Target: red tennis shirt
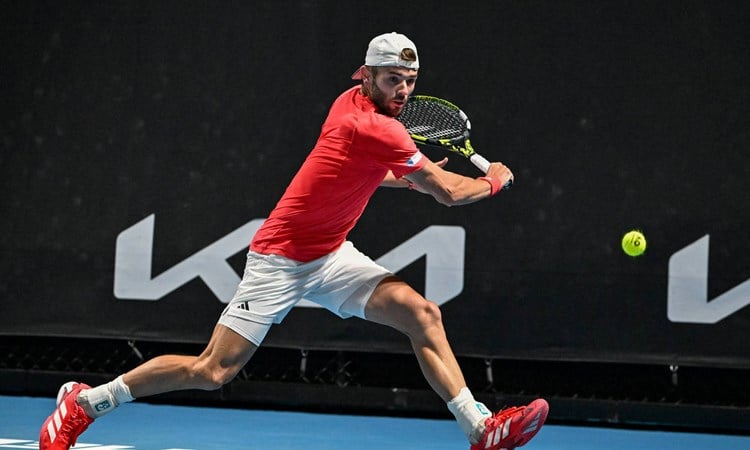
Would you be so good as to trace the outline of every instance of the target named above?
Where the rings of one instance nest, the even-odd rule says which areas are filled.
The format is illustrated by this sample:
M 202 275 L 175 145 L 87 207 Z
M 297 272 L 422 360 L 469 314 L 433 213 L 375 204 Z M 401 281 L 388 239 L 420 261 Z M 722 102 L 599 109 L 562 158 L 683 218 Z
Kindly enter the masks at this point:
M 341 94 L 332 105 L 317 142 L 268 218 L 254 236 L 250 248 L 257 253 L 281 255 L 302 262 L 308 262 L 328 254 L 338 249 L 363 212 L 369 200 L 390 169 L 397 178 L 423 168 L 427 160 L 420 152 L 401 123 L 395 119 L 380 113 L 369 98 L 361 94 L 359 85 Z

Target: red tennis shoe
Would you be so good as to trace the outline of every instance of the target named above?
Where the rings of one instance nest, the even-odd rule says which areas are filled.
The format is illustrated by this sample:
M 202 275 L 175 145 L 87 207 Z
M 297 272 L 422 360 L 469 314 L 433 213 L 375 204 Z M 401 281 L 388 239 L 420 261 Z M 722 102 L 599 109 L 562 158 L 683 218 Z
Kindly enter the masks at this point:
M 472 450 L 511 450 L 524 445 L 539 431 L 547 418 L 549 407 L 547 402 L 543 399 L 536 399 L 527 406 L 508 408 L 500 411 L 485 421 L 485 430 L 480 441 L 469 448 Z
M 80 383 L 65 383 L 58 394 L 58 404 L 56 409 L 47 419 L 42 426 L 40 433 L 39 444 L 40 450 L 67 450 L 76 443 L 78 436 L 83 433 L 94 420 L 87 415 L 81 406 L 77 403 L 76 399 L 81 390 L 90 389 L 88 385 Z

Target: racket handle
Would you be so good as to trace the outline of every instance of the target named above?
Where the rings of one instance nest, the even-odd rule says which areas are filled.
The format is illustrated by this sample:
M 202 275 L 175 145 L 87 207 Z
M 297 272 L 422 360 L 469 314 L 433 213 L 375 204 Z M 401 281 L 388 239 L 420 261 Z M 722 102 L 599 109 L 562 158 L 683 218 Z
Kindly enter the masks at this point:
M 478 154 L 475 153 L 469 158 L 471 162 L 485 174 L 488 172 L 490 166 L 490 162 L 485 158 Z M 502 190 L 510 189 L 513 184 L 513 180 L 511 178 L 502 188 Z
M 471 162 L 485 174 L 488 172 L 490 166 L 490 162 L 486 159 L 480 155 L 475 153 L 469 158 Z

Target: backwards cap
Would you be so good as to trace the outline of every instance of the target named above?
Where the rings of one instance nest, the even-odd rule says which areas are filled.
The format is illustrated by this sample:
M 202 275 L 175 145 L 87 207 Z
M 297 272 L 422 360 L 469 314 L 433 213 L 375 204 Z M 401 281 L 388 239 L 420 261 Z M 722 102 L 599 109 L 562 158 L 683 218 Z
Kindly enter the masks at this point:
M 418 55 L 415 61 L 408 61 L 401 58 L 402 51 L 405 49 L 412 49 L 416 57 L 417 51 L 415 44 L 403 34 L 392 32 L 377 36 L 370 41 L 365 58 L 365 65 L 378 67 L 387 66 L 391 66 L 402 67 L 415 70 L 419 68 L 419 64 Z M 352 75 L 352 79 L 362 79 L 362 66 Z

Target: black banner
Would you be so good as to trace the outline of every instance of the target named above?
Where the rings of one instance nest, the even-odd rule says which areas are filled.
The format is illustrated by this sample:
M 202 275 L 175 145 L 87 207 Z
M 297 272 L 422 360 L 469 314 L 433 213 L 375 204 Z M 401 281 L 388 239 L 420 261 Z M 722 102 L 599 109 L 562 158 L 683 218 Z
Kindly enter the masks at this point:
M 453 100 L 471 117 L 474 145 L 480 152 L 513 168 L 515 187 L 493 199 L 460 208 L 445 208 L 426 196 L 403 190 L 378 191 L 351 237 L 357 247 L 394 270 L 441 305 L 452 345 L 459 355 L 544 359 L 639 362 L 750 367 L 746 330 L 750 325 L 750 154 L 750 98 L 747 80 L 750 7 L 744 2 L 490 2 L 434 4 L 426 1 L 365 3 L 256 1 L 252 2 L 117 2 L 65 5 L 19 1 L 4 14 L 2 156 L 0 334 L 103 337 L 204 342 L 239 279 L 252 232 L 273 207 L 314 142 L 331 101 L 352 83 L 348 76 L 361 64 L 371 36 L 397 30 L 416 41 L 422 65 L 417 90 Z M 302 305 L 268 335 L 268 346 L 409 352 L 407 340 L 393 331 L 355 319 L 343 321 L 323 310 Z M 620 237 L 632 227 L 644 231 L 649 249 L 636 259 L 620 250 Z M 454 156 L 447 168 L 475 176 L 472 165 Z

